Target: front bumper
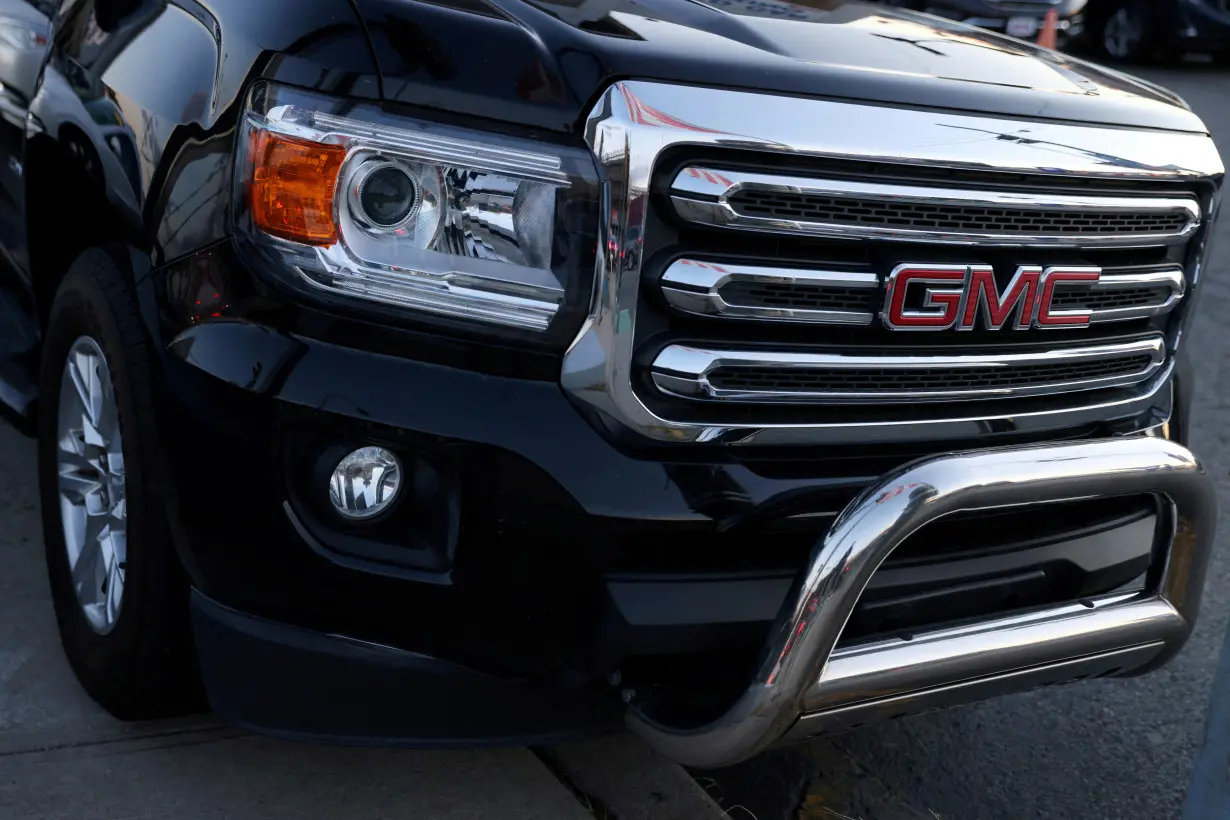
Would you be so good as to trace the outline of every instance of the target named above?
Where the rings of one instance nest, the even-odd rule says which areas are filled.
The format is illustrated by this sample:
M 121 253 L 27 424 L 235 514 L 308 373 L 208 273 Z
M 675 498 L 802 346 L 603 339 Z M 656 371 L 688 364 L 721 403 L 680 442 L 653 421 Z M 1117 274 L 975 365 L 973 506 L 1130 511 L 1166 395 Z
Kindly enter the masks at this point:
M 495 677 L 446 660 L 385 645 L 312 630 L 235 611 L 194 591 L 191 602 L 194 633 L 204 681 L 213 711 L 235 725 L 287 739 L 362 745 L 410 745 L 440 748 L 547 744 L 617 726 L 622 706 L 602 687 L 569 690 L 564 696 L 547 686 Z
M 653 445 L 619 439 L 618 427 L 579 412 L 555 382 L 482 373 L 333 343 L 244 321 L 218 320 L 184 330 L 164 347 L 158 424 L 168 457 L 166 498 L 172 530 L 195 588 L 194 617 L 204 678 L 218 712 L 240 724 L 284 735 L 341 741 L 441 745 L 537 742 L 614 724 L 632 699 L 634 720 L 670 750 L 678 712 L 658 709 L 650 687 L 637 687 L 625 659 L 717 657 L 734 686 L 700 678 L 689 692 L 723 709 L 744 689 L 752 666 L 778 614 L 800 606 L 791 587 L 819 535 L 843 507 L 842 522 L 858 516 L 860 491 L 900 479 L 902 464 L 927 456 L 917 471 L 975 464 L 967 447 L 1013 447 L 1042 438 L 1106 439 L 1091 443 L 994 450 L 1047 464 L 1082 447 L 1175 454 L 1186 434 L 1184 369 L 1153 404 L 1058 432 L 1011 424 L 988 425 L 963 442 L 775 451 Z M 954 698 L 964 700 L 1047 677 L 1087 674 L 1086 656 L 1130 650 L 1128 659 L 1098 672 L 1160 662 L 1183 642 L 1202 580 L 1206 548 L 1186 551 L 1174 570 L 1192 590 L 1184 601 L 1165 596 L 1180 622 L 1151 604 L 1149 618 L 1138 618 L 1137 601 L 1163 589 L 1151 575 L 1148 595 L 1092 601 L 1097 614 L 1129 612 L 1128 625 L 1106 630 L 1069 606 L 995 622 L 979 617 L 983 630 L 916 631 L 907 647 L 846 643 L 800 664 L 825 662 L 824 688 L 805 686 L 773 701 L 785 705 L 755 742 L 726 746 L 717 760 L 733 760 L 777 741 Z M 427 507 L 455 512 L 452 527 L 411 515 L 389 543 L 366 549 L 367 536 L 333 542 L 312 523 L 311 486 L 325 487 L 304 463 L 365 442 L 390 446 L 409 464 L 419 458 L 440 466 L 438 482 L 461 490 Z M 1027 483 L 993 497 L 1006 505 L 1046 500 Z M 1159 468 L 1157 484 L 1141 480 L 1120 492 L 1154 494 L 1170 487 Z M 863 577 L 842 600 L 853 605 L 868 581 Z M 1155 567 L 1169 556 L 1169 539 L 1155 549 Z M 951 685 L 972 675 L 997 686 Z M 1080 469 L 1097 472 L 1098 459 L 1082 457 Z M 866 690 L 894 694 L 863 704 Z M 894 679 L 904 663 L 917 677 Z M 619 687 L 607 678 L 615 669 L 625 672 Z M 894 574 L 885 568 L 866 593 Z
M 209 424 L 247 432 L 238 442 L 219 431 L 206 458 L 179 455 L 175 522 L 192 545 L 187 556 L 195 584 L 194 621 L 206 687 L 218 712 L 236 723 L 281 735 L 345 742 L 444 745 L 543 742 L 612 725 L 624 710 L 617 691 L 588 669 L 561 668 L 560 661 L 594 645 L 597 603 L 615 595 L 615 586 L 579 568 L 578 556 L 599 543 L 603 525 L 617 530 L 638 515 L 647 532 L 682 534 L 700 526 L 703 539 L 718 537 L 713 521 L 754 520 L 845 506 L 784 599 L 772 630 L 752 630 L 765 660 L 733 707 L 712 724 L 684 724 L 652 698 L 625 690 L 628 724 L 664 753 L 691 765 L 719 767 L 776 744 L 873 720 L 1060 680 L 1140 671 L 1166 661 L 1185 641 L 1196 613 L 1209 552 L 1214 506 L 1211 485 L 1190 453 L 1165 438 L 1141 435 L 1075 443 L 1011 446 L 926 457 L 872 480 L 821 461 L 831 478 L 767 478 L 741 464 L 676 464 L 625 455 L 600 438 L 552 385 L 531 386 L 401 359 L 377 357 L 313 342 L 289 355 L 274 335 L 258 331 L 269 346 L 264 360 L 293 362 L 292 370 L 251 381 L 252 364 L 235 359 L 236 344 L 211 348 L 209 334 L 257 333 L 248 325 L 199 328 L 189 357 L 169 364 L 169 397 L 180 397 L 178 448 L 209 440 Z M 1158 493 L 1166 501 L 1144 590 L 1115 594 L 868 643 L 837 646 L 851 612 L 883 559 L 910 533 L 950 513 L 1096 497 Z M 333 436 L 363 437 L 451 454 L 463 473 L 485 472 L 498 492 L 467 501 L 472 514 L 450 570 L 437 577 L 384 574 L 311 551 L 294 527 L 278 489 L 229 498 L 232 516 L 220 516 L 207 496 L 246 449 L 272 447 L 273 461 L 303 423 L 327 427 Z M 473 412 L 463 400 L 479 387 L 492 401 L 517 395 L 518 417 Z M 329 375 L 334 405 L 305 412 L 315 372 Z M 406 401 L 429 376 L 440 391 L 432 402 Z M 235 366 L 231 389 L 217 390 L 227 366 Z M 594 611 L 555 605 L 562 595 Z M 354 401 L 374 390 L 383 401 Z M 480 421 L 483 440 L 476 441 L 471 421 Z M 859 465 L 883 463 L 865 453 Z
M 1136 439 L 1004 449 L 928 458 L 886 476 L 849 504 L 815 551 L 766 644 L 762 665 L 739 700 L 719 718 L 703 726 L 668 725 L 634 702 L 627 718 L 631 728 L 664 754 L 689 765 L 712 768 L 736 763 L 779 742 L 883 717 L 1060 679 L 1123 672 L 1166 661 L 1185 642 L 1197 613 L 1217 510 L 1212 483 L 1187 449 L 1159 438 Z M 1170 528 L 1144 591 L 1127 595 L 1111 595 L 1031 613 L 893 639 L 834 653 L 845 623 L 877 567 L 907 537 L 921 527 L 954 512 L 1100 496 L 1122 496 L 1155 492 L 1165 499 Z

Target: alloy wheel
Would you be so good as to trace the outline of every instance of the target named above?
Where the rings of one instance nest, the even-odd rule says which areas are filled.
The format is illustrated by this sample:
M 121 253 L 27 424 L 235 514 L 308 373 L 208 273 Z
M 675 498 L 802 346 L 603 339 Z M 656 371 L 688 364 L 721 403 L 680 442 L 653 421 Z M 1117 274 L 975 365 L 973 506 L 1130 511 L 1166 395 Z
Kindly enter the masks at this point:
M 105 356 L 95 340 L 85 335 L 75 340 L 67 356 L 61 382 L 57 434 L 57 467 L 60 510 L 72 586 L 86 619 L 95 632 L 107 635 L 115 626 L 122 602 L 126 567 L 127 528 L 124 463 L 115 391 Z
M 1107 21 L 1103 30 L 1103 46 L 1110 56 L 1120 59 L 1127 59 L 1135 55 L 1139 50 L 1144 38 L 1144 28 L 1142 18 L 1127 6 L 1122 6 L 1115 11 Z

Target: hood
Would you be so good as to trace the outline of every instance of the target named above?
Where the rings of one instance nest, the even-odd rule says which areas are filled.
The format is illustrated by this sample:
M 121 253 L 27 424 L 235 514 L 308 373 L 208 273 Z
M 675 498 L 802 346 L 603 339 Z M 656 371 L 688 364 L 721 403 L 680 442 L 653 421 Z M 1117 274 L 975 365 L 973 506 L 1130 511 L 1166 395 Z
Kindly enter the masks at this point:
M 355 0 L 368 28 L 388 99 L 555 131 L 575 131 L 593 99 L 614 80 L 629 78 L 732 87 L 789 94 L 1020 117 L 1203 132 L 1204 126 L 1177 96 L 1144 81 L 1011 38 L 928 15 L 868 3 L 831 0 L 437 0 Z

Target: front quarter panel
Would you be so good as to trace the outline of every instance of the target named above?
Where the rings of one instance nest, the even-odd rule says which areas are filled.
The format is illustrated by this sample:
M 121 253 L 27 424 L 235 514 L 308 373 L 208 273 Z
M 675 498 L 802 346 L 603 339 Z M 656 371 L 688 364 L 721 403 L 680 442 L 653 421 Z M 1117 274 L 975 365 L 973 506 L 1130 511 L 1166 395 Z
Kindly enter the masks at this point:
M 229 204 L 235 125 L 247 84 L 262 76 L 351 96 L 379 97 L 378 81 L 363 28 L 346 0 L 174 0 L 80 0 L 62 7 L 56 21 L 54 43 L 43 82 L 31 108 L 28 179 L 32 268 L 35 293 L 44 311 L 60 275 L 84 247 L 121 241 L 147 256 L 152 269 L 228 236 Z M 52 191 L 71 192 L 77 231 L 65 237 L 65 202 Z

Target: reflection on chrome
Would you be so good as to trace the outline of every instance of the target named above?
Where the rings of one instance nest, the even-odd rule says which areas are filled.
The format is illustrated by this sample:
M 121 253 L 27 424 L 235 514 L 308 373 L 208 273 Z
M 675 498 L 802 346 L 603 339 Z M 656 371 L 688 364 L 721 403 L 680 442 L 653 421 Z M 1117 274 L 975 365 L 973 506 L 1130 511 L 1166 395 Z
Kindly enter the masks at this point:
M 749 403 L 804 401 L 818 403 L 899 401 L 906 402 L 1042 395 L 1139 383 L 1153 376 L 1164 365 L 1165 349 L 1163 337 L 1156 335 L 1132 341 L 1022 353 L 878 356 L 819 353 L 759 352 L 720 350 L 670 344 L 659 353 L 652 365 L 652 380 L 661 391 L 687 398 Z
M 675 210 L 681 219 L 727 228 L 842 238 L 860 237 L 919 242 L 1078 246 L 1089 247 L 1153 244 L 1180 244 L 1188 240 L 1200 225 L 1201 208 L 1193 196 L 1153 197 L 980 190 L 842 180 L 688 167 L 677 175 L 670 190 Z

